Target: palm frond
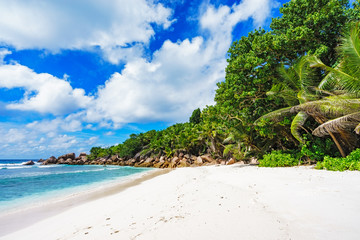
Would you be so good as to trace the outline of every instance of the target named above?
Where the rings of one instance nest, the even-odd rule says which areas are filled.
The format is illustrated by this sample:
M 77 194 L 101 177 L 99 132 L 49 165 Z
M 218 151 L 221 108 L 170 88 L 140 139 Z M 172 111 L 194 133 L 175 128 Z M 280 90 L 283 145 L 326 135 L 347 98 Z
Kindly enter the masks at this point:
M 360 134 L 360 124 L 358 124 L 355 128 L 354 130 L 356 134 Z
M 298 104 L 298 100 L 296 96 L 296 91 L 294 91 L 294 89 L 289 87 L 286 85 L 282 83 L 278 83 L 280 84 L 274 84 L 270 90 L 266 93 L 267 96 L 272 97 L 276 97 L 281 98 L 290 106 L 292 106 Z
M 318 87 L 313 87 L 314 91 L 318 92 L 324 95 L 332 96 L 336 96 L 336 94 L 337 96 L 336 91 L 331 91 L 331 92 L 320 88 Z M 333 90 L 332 88 L 331 90 Z
M 328 89 L 332 87 L 336 86 L 337 89 L 342 89 L 355 94 L 359 95 L 360 93 L 360 30 L 359 24 L 357 22 L 351 29 L 350 33 L 345 35 L 347 36 L 342 40 L 342 45 L 338 49 L 342 56 L 342 60 L 337 66 L 333 68 L 325 65 L 321 60 L 314 56 L 307 57 L 307 61 L 309 62 L 311 67 L 318 67 L 323 69 L 329 72 L 327 76 L 323 79 L 318 88 L 324 89 Z
M 360 99 L 349 99 L 338 97 L 330 97 L 320 100 L 316 101 L 308 102 L 292 107 L 290 111 L 294 113 L 295 112 L 300 112 L 302 111 L 306 113 L 311 116 L 317 116 L 321 115 L 331 119 L 339 117 L 356 112 L 360 109 Z
M 305 57 L 301 57 L 299 61 L 294 65 L 294 68 L 298 76 L 300 84 L 301 89 L 308 95 L 313 95 L 312 87 L 317 85 L 318 84 L 317 79 L 318 81 L 318 78 L 314 69 L 310 67 L 309 63 L 306 56 Z
M 223 155 L 224 157 L 228 155 L 230 151 L 234 148 L 235 145 L 234 144 L 230 144 L 226 146 L 223 151 Z
M 293 67 L 287 68 L 283 65 L 282 64 L 280 68 L 278 68 L 278 72 L 281 78 L 281 83 L 287 86 L 295 91 L 299 90 L 301 85 L 298 77 L 296 72 Z
M 289 106 L 293 105 L 298 104 L 298 100 L 301 103 L 318 99 L 318 97 L 314 95 L 317 94 L 313 87 L 317 85 L 319 79 L 314 69 L 310 68 L 309 63 L 307 60 L 307 57 L 303 57 L 298 60 L 290 67 L 286 67 L 282 64 L 278 71 L 280 78 L 275 80 L 277 83 L 273 85 L 271 90 L 266 94 L 269 96 L 273 96 L 282 98 Z
M 262 116 L 255 121 L 254 124 L 257 125 L 259 124 L 261 120 L 270 120 L 276 122 L 277 122 L 281 121 L 284 117 L 289 116 L 291 115 L 290 110 L 294 107 L 287 107 L 285 108 L 279 109 L 275 111 L 269 113 Z
M 227 138 L 223 140 L 223 144 L 226 144 L 235 142 L 235 137 L 233 133 L 230 133 L 228 137 Z
M 291 125 L 291 132 L 294 137 L 300 142 L 303 143 L 305 142 L 303 138 L 302 137 L 301 133 L 298 131 L 302 128 L 309 116 L 307 113 L 303 112 L 299 112 L 294 118 Z
M 333 72 L 329 72 L 322 80 L 319 84 L 318 87 L 320 90 L 329 90 L 333 91 L 334 89 L 338 89 L 339 87 L 339 79 Z M 338 70 L 339 69 L 339 65 L 338 65 L 334 68 Z
M 346 36 L 342 39 L 342 43 L 341 45 L 338 49 L 341 54 L 343 55 L 344 59 L 342 67 L 343 70 L 349 73 L 354 77 L 358 79 L 360 79 L 360 37 L 359 39 L 360 33 L 360 27 L 358 22 L 351 27 L 350 32 L 351 33 L 344 35 Z
M 323 88 L 327 84 L 333 84 L 331 85 L 337 84 L 337 85 L 340 89 L 344 89 L 352 93 L 358 93 L 360 90 L 360 78 L 356 78 L 358 77 L 352 75 L 352 72 L 346 71 L 344 71 L 345 67 L 343 66 L 342 66 L 338 68 L 332 68 L 326 65 L 319 59 L 315 56 L 314 56 L 307 57 L 311 67 L 318 67 L 330 72 L 327 79 L 320 83 L 320 84 Z M 344 61 L 340 64 L 345 65 Z
M 329 134 L 329 132 L 336 133 L 340 131 L 341 130 L 346 130 L 352 128 L 352 129 L 358 125 L 360 124 L 360 112 L 356 112 L 356 113 L 349 114 L 332 120 L 326 122 L 317 127 L 313 132 L 313 135 L 321 137 L 325 136 Z
M 314 88 L 308 87 L 308 90 L 300 90 L 297 94 L 297 98 L 300 104 L 311 101 L 314 101 L 320 99 L 316 95 L 309 92 L 309 89 L 316 89 Z

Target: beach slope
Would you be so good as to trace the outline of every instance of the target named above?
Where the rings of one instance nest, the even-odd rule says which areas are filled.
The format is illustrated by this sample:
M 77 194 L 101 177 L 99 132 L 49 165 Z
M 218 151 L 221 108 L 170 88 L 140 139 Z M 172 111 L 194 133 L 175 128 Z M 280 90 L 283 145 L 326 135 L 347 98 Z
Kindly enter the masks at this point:
M 358 239 L 360 232 L 358 225 L 360 221 L 360 172 L 332 172 L 315 170 L 308 167 L 284 168 L 262 168 L 236 164 L 229 166 L 215 166 L 177 169 L 165 174 L 153 178 L 119 192 L 89 201 L 37 222 L 32 225 L 4 236 L 0 239 L 136 239 L 150 240 L 187 239 L 294 239 Z

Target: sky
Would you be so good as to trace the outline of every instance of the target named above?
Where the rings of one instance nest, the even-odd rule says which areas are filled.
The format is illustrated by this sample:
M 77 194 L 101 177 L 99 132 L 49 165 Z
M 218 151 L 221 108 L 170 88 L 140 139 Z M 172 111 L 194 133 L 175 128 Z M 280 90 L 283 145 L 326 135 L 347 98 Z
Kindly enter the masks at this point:
M 214 99 L 217 82 L 224 81 L 226 64 L 227 52 L 232 42 L 240 38 L 256 28 L 262 27 L 268 30 L 272 18 L 280 16 L 279 7 L 286 1 L 264 0 L 109 0 L 68 0 L 58 1 L 26 0 L 0 0 L 0 158 L 46 158 L 72 152 L 88 152 L 94 146 L 106 147 L 123 142 L 130 134 L 163 129 L 175 123 L 186 122 L 194 109 L 214 104 Z

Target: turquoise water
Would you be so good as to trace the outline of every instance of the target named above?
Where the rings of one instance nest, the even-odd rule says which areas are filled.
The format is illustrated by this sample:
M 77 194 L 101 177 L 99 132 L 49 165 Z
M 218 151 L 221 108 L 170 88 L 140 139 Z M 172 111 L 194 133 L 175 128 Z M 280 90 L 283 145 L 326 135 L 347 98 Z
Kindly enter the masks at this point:
M 60 196 L 63 194 L 69 194 L 88 189 L 109 182 L 130 176 L 134 174 L 150 170 L 146 168 L 139 168 L 115 166 L 83 165 L 43 165 L 37 164 L 30 166 L 25 166 L 21 164 L 29 160 L 26 159 L 17 160 L 8 160 L 4 159 L 0 161 L 0 212 L 26 203 L 43 201 L 45 197 Z

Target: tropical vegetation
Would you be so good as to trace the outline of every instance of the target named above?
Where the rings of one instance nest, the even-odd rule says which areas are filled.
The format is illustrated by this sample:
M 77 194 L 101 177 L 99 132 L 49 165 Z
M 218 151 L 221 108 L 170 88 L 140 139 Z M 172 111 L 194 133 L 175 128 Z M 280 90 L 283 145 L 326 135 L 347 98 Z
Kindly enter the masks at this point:
M 115 154 L 123 158 L 131 158 L 136 156 L 171 157 L 181 153 L 195 155 L 210 154 L 215 158 L 247 161 L 251 158 L 262 159 L 259 166 L 290 166 L 302 163 L 318 163 L 318 168 L 335 169 L 333 165 L 340 165 L 341 158 L 352 163 L 346 169 L 358 169 L 359 164 L 348 159 L 347 155 L 352 156 L 358 154 L 360 126 L 360 31 L 360 0 L 356 0 L 351 7 L 347 0 L 293 0 L 283 5 L 280 9 L 282 16 L 271 20 L 270 31 L 256 29 L 240 39 L 232 43 L 228 53 L 225 81 L 218 83 L 215 98 L 216 105 L 194 110 L 188 122 L 175 124 L 163 130 L 134 134 L 121 144 L 109 147 L 95 147 L 90 150 L 90 158 L 98 158 Z
M 348 157 L 342 158 L 334 158 L 327 156 L 326 155 L 323 161 L 317 163 L 316 168 L 319 169 L 324 169 L 337 171 L 354 170 L 360 170 L 360 149 L 356 149 L 347 156 Z

